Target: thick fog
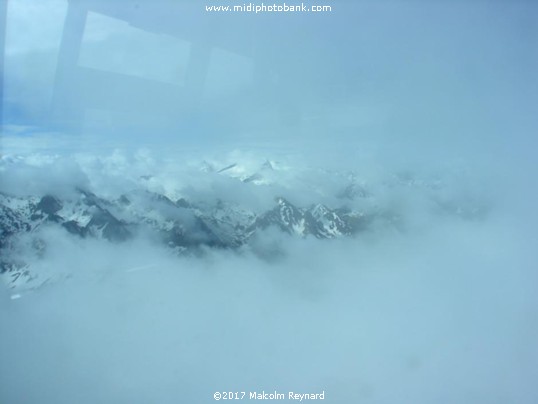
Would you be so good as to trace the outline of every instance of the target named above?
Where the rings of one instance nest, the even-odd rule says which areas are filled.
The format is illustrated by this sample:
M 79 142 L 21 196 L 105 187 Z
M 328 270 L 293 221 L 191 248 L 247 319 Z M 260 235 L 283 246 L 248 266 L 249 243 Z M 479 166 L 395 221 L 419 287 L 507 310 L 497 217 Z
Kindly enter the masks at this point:
M 242 245 L 221 249 L 209 245 L 179 253 L 143 230 L 120 242 L 98 237 L 78 237 L 49 221 L 0 245 L 0 252 L 28 265 L 29 284 L 0 284 L 0 403 L 211 403 L 219 392 L 275 392 L 322 393 L 327 403 L 538 403 L 538 235 L 536 159 L 538 124 L 538 7 L 532 2 L 315 2 L 333 7 L 327 13 L 210 13 L 201 2 L 10 0 L 6 11 L 0 175 L 0 196 L 10 210 L 51 194 L 67 206 L 84 190 L 112 202 L 125 195 L 151 212 L 169 216 L 193 230 L 197 211 L 223 203 L 256 216 L 273 209 L 279 197 L 304 210 L 316 204 L 349 210 L 377 218 L 357 234 L 326 239 L 289 234 L 273 225 L 259 230 Z M 172 208 L 148 194 L 191 203 L 197 209 Z M 361 188 L 360 197 L 342 197 L 350 183 Z M 96 5 L 82 19 L 76 4 Z M 34 248 L 37 239 L 47 243 L 43 250 Z M 122 211 L 109 210 L 123 221 Z
M 142 243 L 117 247 L 95 244 L 77 247 L 62 239 L 50 254 L 48 265 L 74 265 L 79 273 L 90 270 L 100 273 L 76 278 L 2 304 L 2 396 L 4 402 L 130 402 L 212 402 L 213 391 L 325 391 L 327 402 L 462 402 L 485 403 L 500 401 L 531 403 L 537 399 L 535 385 L 537 350 L 535 250 L 530 239 L 506 230 L 507 226 L 501 219 L 489 224 L 444 224 L 423 235 L 389 235 L 327 244 L 316 240 L 283 240 L 277 237 L 272 242 L 284 245 L 281 258 L 272 264 L 248 254 L 211 253 L 203 259 L 171 259 L 166 252 Z

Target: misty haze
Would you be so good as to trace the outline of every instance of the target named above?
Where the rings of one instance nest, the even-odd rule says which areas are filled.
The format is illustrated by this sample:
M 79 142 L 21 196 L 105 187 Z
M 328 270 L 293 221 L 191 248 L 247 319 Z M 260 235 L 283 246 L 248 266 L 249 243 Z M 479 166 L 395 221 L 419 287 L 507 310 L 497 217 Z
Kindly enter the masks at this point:
M 247 4 L 230 0 L 163 1 L 137 0 L 11 0 L 0 3 L 1 107 L 0 182 L 0 404 L 211 403 L 237 392 L 243 401 L 271 400 L 336 403 L 473 403 L 538 403 L 538 238 L 537 191 L 538 109 L 538 5 L 530 1 L 482 2 L 311 1 L 303 4 L 331 7 L 321 12 L 221 12 L 205 6 Z

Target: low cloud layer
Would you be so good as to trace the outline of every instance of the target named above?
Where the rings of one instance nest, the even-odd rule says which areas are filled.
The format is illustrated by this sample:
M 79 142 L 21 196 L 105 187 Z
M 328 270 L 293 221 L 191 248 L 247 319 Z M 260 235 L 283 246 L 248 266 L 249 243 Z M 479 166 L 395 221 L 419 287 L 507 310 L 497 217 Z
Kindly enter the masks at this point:
M 328 403 L 345 403 L 350 401 L 415 403 L 468 401 L 485 404 L 500 399 L 524 403 L 534 403 L 537 351 L 534 343 L 538 333 L 535 310 L 536 256 L 530 243 L 509 232 L 507 223 L 446 223 L 422 235 L 383 234 L 352 240 L 329 241 L 282 239 L 262 241 L 276 243 L 282 257 L 270 264 L 250 253 L 211 252 L 204 258 L 178 258 L 145 243 L 115 247 L 99 243 L 67 248 L 65 244 L 52 252 L 49 265 L 76 265 L 76 276 L 18 299 L 2 303 L 2 400 L 8 402 L 80 403 L 211 402 L 213 391 L 325 391 Z

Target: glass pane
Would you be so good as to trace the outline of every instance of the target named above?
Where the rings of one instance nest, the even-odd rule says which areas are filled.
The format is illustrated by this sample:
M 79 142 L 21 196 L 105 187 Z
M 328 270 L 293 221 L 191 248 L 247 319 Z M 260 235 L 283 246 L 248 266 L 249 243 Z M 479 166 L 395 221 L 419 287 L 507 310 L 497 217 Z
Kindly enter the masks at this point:
M 208 403 L 223 400 L 322 400 L 328 403 L 537 403 L 538 336 L 537 207 L 538 59 L 538 3 L 529 1 L 496 2 L 311 0 L 270 3 L 223 0 L 10 0 L 0 2 L 1 110 L 0 173 L 0 403 Z

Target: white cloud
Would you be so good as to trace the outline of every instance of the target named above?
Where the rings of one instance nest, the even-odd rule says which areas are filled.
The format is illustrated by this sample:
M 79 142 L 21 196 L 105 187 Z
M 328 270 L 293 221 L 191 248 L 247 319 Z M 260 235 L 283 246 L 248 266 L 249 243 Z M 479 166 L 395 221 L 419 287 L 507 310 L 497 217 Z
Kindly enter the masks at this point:
M 1 395 L 4 401 L 76 402 L 145 402 L 149 399 L 163 403 L 182 401 L 211 402 L 214 390 L 325 391 L 329 403 L 346 403 L 350 401 L 424 403 L 443 397 L 443 402 L 466 401 L 488 403 L 500 396 L 509 401 L 530 403 L 536 400 L 533 378 L 538 353 L 534 344 L 538 328 L 531 318 L 536 304 L 534 263 L 537 257 L 526 242 L 515 241 L 505 232 L 507 223 L 493 221 L 486 223 L 447 223 L 423 235 L 382 234 L 372 239 L 341 240 L 334 242 L 289 239 L 279 245 L 285 255 L 271 264 L 248 253 L 210 252 L 206 258 L 173 258 L 161 249 L 143 242 L 112 247 L 98 242 L 69 248 L 53 247 L 49 258 L 52 265 L 76 265 L 76 275 L 70 280 L 44 288 L 15 301 L 2 303 L 4 330 L 0 339 L 4 357 L 0 369 L 6 383 Z M 99 276 L 87 278 L 96 268 Z

